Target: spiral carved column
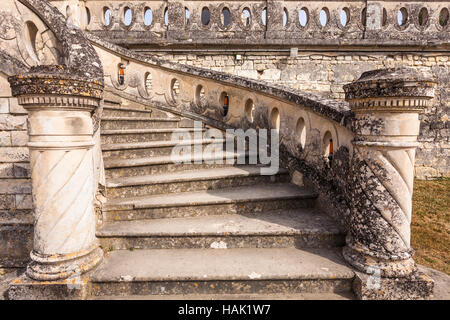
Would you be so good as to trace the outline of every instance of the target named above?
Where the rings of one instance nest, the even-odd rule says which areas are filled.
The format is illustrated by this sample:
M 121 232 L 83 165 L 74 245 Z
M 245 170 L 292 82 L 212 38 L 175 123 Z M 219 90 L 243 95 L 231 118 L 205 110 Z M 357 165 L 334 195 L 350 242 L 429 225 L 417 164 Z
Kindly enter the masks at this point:
M 103 86 L 95 82 L 84 81 L 49 70 L 43 73 L 39 70 L 26 75 L 9 78 L 13 94 L 18 97 L 19 102 L 28 112 L 28 124 L 30 159 L 33 193 L 34 219 L 34 243 L 30 262 L 26 272 L 27 276 L 34 280 L 47 281 L 65 279 L 75 275 L 79 276 L 97 265 L 101 260 L 103 255 L 95 237 L 94 193 L 96 189 L 94 176 L 93 139 L 93 129 L 92 112 L 99 107 Z
M 343 254 L 347 262 L 363 273 L 387 279 L 403 278 L 409 280 L 417 275 L 417 270 L 413 257 L 413 250 L 410 244 L 410 232 L 414 170 L 414 160 L 420 126 L 419 113 L 426 108 L 434 95 L 434 83 L 431 78 L 412 70 L 398 69 L 388 69 L 364 73 L 357 81 L 345 86 L 346 98 L 355 114 L 355 138 L 353 142 L 353 151 L 350 180 L 351 190 L 350 194 L 351 212 L 349 231 Z M 372 292 L 371 298 L 397 298 L 403 296 L 391 288 L 379 288 Z M 391 296 L 386 296 L 386 292 L 391 292 Z

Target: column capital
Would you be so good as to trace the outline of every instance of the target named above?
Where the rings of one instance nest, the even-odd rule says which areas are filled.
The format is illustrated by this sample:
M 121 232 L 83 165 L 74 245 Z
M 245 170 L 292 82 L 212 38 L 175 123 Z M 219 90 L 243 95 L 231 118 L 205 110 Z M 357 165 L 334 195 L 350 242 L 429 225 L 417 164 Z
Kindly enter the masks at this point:
M 404 112 L 408 113 L 413 112 L 420 112 L 428 107 L 430 100 L 434 97 L 435 85 L 436 83 L 430 74 L 413 69 L 399 68 L 386 69 L 364 72 L 358 80 L 344 86 L 345 98 L 349 103 L 350 108 L 357 114 L 362 113 L 385 112 Z
M 35 105 L 60 106 L 69 107 L 92 108 L 94 109 L 99 106 L 100 101 L 103 97 L 104 84 L 96 80 L 84 79 L 79 76 L 70 73 L 70 70 L 63 66 L 38 66 L 30 68 L 30 72 L 23 74 L 19 74 L 8 78 L 12 91 L 12 95 L 19 98 L 19 103 L 23 103 L 25 108 Z

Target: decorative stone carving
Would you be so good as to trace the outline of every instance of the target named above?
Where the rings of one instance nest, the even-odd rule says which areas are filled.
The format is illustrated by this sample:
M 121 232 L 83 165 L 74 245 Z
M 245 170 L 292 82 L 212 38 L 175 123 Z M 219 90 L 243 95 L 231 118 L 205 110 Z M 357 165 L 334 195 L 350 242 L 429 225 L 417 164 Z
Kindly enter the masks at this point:
M 99 106 L 102 95 L 102 86 L 96 82 L 87 82 L 72 78 L 64 72 L 64 67 L 40 67 L 31 69 L 30 73 L 9 78 L 13 94 L 28 112 L 28 125 L 30 158 L 32 177 L 34 213 L 34 243 L 31 255 L 32 262 L 28 266 L 26 273 L 32 279 L 46 281 L 64 279 L 76 274 L 80 275 L 96 266 L 102 260 L 102 252 L 99 248 L 95 236 L 96 219 L 94 213 L 94 197 L 97 180 L 95 176 L 93 148 L 93 129 L 92 112 Z
M 421 111 L 426 108 L 434 94 L 434 83 L 432 79 L 414 70 L 394 69 L 365 72 L 358 80 L 344 87 L 351 108 L 355 114 L 355 138 L 353 142 L 353 154 L 349 184 L 351 188 L 350 195 L 351 212 L 347 242 L 343 252 L 345 259 L 357 269 L 367 274 L 377 274 L 383 278 L 403 278 L 405 282 L 417 273 L 410 241 L 410 232 L 414 170 L 414 159 L 420 122 L 418 116 Z M 380 290 L 370 294 L 372 298 L 377 297 L 388 298 L 395 297 L 395 291 Z M 362 292 L 367 292 L 366 287 Z M 417 295 L 423 296 L 429 293 Z

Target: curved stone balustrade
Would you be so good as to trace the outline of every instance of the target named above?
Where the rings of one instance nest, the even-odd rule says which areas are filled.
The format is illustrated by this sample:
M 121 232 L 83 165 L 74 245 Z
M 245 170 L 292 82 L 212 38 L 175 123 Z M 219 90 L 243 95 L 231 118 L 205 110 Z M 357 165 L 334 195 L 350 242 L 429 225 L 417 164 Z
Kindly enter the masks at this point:
M 449 43 L 449 8 L 447 3 L 442 1 L 386 1 L 382 2 L 372 1 L 248 1 L 239 2 L 209 1 L 128 1 L 120 2 L 100 0 L 90 0 L 79 5 L 80 24 L 90 31 L 115 43 L 143 45 L 170 44 L 231 44 L 248 46 L 265 44 L 280 45 L 359 45 L 379 44 L 396 45 L 403 43 L 437 45 Z M 66 12 L 69 1 L 54 0 L 53 2 L 62 12 Z

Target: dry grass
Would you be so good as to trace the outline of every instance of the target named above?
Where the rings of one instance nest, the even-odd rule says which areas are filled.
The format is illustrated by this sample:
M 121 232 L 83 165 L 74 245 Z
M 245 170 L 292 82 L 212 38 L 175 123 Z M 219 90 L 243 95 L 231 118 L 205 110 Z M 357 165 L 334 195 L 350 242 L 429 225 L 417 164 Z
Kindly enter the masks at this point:
M 411 230 L 412 234 L 411 236 L 412 246 L 415 250 L 415 262 L 441 271 L 450 274 L 450 179 L 446 178 L 430 181 L 422 181 L 416 180 L 414 183 L 413 206 L 413 210 Z

